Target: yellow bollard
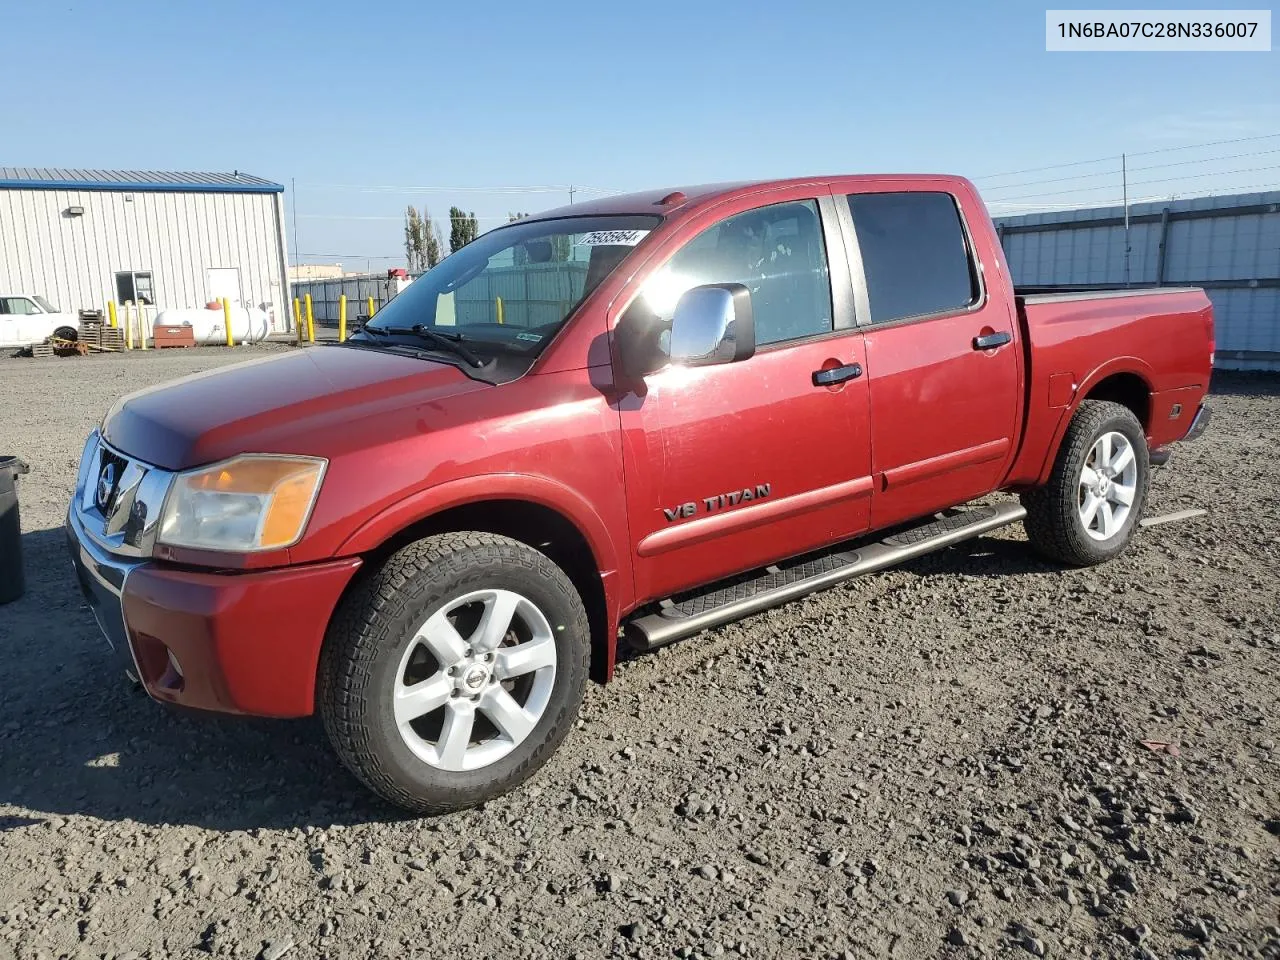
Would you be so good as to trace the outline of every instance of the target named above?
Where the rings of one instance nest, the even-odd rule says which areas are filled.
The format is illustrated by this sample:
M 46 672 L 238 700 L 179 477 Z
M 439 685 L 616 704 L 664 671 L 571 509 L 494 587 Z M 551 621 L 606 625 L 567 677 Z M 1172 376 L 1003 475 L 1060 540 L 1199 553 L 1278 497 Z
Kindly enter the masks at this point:
M 372 319 L 375 314 L 375 306 L 374 297 L 370 296 L 367 299 L 367 307 L 369 319 Z
M 339 296 L 339 342 L 345 342 L 346 336 L 347 310 L 347 298 L 345 294 Z
M 293 305 L 295 325 L 296 341 L 299 346 L 303 341 L 303 322 L 301 308 L 301 302 L 296 296 L 293 300 Z
M 131 350 L 133 349 L 132 301 L 125 301 L 123 305 L 125 313 L 125 329 L 126 349 Z
M 499 295 L 496 299 L 496 310 L 497 322 L 500 326 L 504 324 L 504 307 L 502 299 Z
M 314 320 L 312 298 L 310 293 L 305 295 L 305 306 L 307 333 L 308 342 L 315 343 Z
M 108 301 L 107 305 L 107 309 L 109 320 L 110 328 L 118 328 L 117 307 L 115 301 Z
M 232 328 L 231 310 L 229 298 L 223 297 L 222 302 L 226 339 L 226 345 L 230 347 L 235 346 Z
M 138 321 L 138 333 L 140 349 L 147 350 L 147 337 L 145 317 L 144 303 L 140 301 L 136 304 Z

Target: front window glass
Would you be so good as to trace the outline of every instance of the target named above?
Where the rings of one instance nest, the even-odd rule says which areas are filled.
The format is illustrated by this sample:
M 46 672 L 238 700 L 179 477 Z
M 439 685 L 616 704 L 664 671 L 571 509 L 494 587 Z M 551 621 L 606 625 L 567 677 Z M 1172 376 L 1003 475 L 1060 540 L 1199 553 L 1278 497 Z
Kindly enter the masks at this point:
M 48 300 L 40 296 L 35 296 L 34 298 L 37 304 L 47 313 L 56 313 L 60 312 L 56 306 L 51 305 Z
M 10 297 L 3 300 L 4 308 L 3 312 L 15 315 L 31 315 L 37 312 L 31 300 L 24 297 Z
M 600 216 L 515 223 L 483 235 L 448 257 L 410 285 L 375 315 L 367 326 L 380 330 L 403 331 L 418 326 L 462 341 L 478 352 L 533 356 L 541 352 L 578 304 L 614 271 L 661 221 L 657 216 Z
M 707 284 L 732 282 L 745 284 L 750 292 L 757 344 L 765 345 L 827 333 L 833 329 L 833 312 L 828 266 L 817 204 L 810 200 L 771 205 L 727 218 L 692 239 L 647 280 L 633 309 L 663 324 L 670 322 L 680 296 L 691 287 Z

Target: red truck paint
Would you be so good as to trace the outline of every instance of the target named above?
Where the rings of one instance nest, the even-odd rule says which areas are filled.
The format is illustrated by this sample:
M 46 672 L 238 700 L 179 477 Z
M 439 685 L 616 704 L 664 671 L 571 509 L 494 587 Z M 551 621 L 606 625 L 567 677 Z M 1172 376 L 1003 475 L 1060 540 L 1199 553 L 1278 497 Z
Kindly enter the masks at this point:
M 688 188 L 596 200 L 542 216 L 654 213 L 665 218 L 633 255 L 586 298 L 524 377 L 496 386 L 473 381 L 453 366 L 372 351 L 312 349 L 211 372 L 126 398 L 104 420 L 104 439 L 127 454 L 175 471 L 242 453 L 308 454 L 330 461 L 324 484 L 304 537 L 289 549 L 241 556 L 159 547 L 144 574 L 129 577 L 123 606 L 147 690 L 158 699 L 218 710 L 291 717 L 312 713 L 315 666 L 326 623 L 361 562 L 418 523 L 467 505 L 519 501 L 552 511 L 579 533 L 602 584 L 603 618 L 595 630 L 606 676 L 612 669 L 618 624 L 630 612 L 657 599 L 990 493 L 1043 484 L 1073 410 L 1106 377 L 1123 373 L 1146 394 L 1148 445 L 1158 448 L 1184 437 L 1209 384 L 1213 313 L 1202 291 L 1025 298 L 1016 294 L 994 229 L 973 186 L 959 177 L 861 176 Z M 687 240 L 722 218 L 765 204 L 865 192 L 919 190 L 950 192 L 962 211 L 982 277 L 982 300 L 972 309 L 931 319 L 848 329 L 760 350 L 747 362 L 696 368 L 670 367 L 639 380 L 623 375 L 613 329 L 647 277 Z M 866 376 L 831 387 L 814 387 L 811 372 L 860 363 Z M 975 351 L 973 337 L 1008 332 L 1009 344 Z M 178 652 L 186 676 L 178 680 L 163 658 L 165 644 Z

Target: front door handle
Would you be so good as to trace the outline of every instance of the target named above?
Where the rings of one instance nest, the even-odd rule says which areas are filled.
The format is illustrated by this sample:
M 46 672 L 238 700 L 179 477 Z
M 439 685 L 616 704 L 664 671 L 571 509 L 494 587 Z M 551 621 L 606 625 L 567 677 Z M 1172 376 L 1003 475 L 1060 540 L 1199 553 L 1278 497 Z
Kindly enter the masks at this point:
M 973 350 L 984 350 L 993 349 L 1002 346 L 1011 342 L 1012 337 L 1010 333 L 1005 331 L 1000 331 L 978 336 L 973 339 Z
M 833 368 L 814 371 L 812 375 L 812 381 L 815 386 L 831 386 L 860 377 L 864 370 L 858 362 Z

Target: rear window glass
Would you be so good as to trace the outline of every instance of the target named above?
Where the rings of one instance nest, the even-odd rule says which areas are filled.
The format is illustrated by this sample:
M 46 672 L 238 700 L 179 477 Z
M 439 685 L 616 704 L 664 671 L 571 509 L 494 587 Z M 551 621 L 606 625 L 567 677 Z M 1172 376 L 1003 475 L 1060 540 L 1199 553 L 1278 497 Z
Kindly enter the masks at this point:
M 948 193 L 915 192 L 855 194 L 848 198 L 866 276 L 872 323 L 965 309 L 977 301 L 978 284 L 956 203 Z

